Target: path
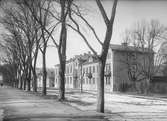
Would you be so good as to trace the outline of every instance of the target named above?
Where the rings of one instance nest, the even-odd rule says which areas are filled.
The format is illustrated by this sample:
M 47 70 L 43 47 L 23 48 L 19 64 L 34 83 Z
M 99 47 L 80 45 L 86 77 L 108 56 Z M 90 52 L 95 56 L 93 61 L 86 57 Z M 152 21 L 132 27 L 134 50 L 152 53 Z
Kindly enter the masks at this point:
M 66 104 L 59 102 L 55 99 L 43 99 L 45 98 L 39 96 L 35 96 L 34 94 L 24 91 L 23 91 L 8 87 L 0 87 L 0 112 L 3 111 L 4 115 L 4 121 L 105 121 L 105 119 L 103 119 L 102 115 L 96 113 L 91 111 L 87 112 L 88 111 L 82 111 L 75 108 Z

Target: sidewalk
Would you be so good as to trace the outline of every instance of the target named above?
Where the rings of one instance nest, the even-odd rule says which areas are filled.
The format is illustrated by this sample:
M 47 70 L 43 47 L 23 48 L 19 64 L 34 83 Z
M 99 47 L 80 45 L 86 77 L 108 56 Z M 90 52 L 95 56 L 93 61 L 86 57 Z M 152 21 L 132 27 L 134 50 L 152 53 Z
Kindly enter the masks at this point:
M 44 99 L 43 97 L 39 96 L 37 96 L 29 92 L 24 91 L 11 88 L 7 87 L 9 88 L 0 88 L 0 109 L 5 109 L 4 110 L 4 117 L 5 121 L 69 121 L 67 120 L 74 121 L 72 120 L 79 121 L 105 121 L 102 114 L 97 113 L 93 111 L 82 111 L 78 109 L 67 104 L 66 104 L 59 102 L 55 99 Z

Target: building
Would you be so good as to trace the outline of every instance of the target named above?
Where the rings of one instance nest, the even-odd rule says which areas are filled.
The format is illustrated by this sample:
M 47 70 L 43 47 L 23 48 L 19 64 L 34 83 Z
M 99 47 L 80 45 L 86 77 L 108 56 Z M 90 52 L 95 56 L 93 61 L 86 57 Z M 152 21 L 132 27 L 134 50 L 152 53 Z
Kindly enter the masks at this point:
M 47 69 L 47 77 L 46 81 L 47 79 L 46 83 L 46 87 L 55 87 L 54 83 L 55 85 L 55 73 L 54 69 Z M 37 76 L 37 87 L 42 87 L 43 86 L 42 75 L 42 69 L 41 68 L 37 68 L 36 70 Z
M 126 88 L 131 88 L 130 85 L 132 86 L 133 82 L 127 73 L 131 73 L 131 75 L 137 79 L 141 79 L 144 75 L 140 75 L 139 74 L 141 70 L 139 67 L 146 67 L 151 64 L 150 69 L 152 69 L 153 65 L 154 55 L 153 51 L 149 52 L 148 51 L 144 51 L 140 48 L 136 48 L 131 46 L 127 46 L 126 44 L 118 45 L 111 44 L 109 49 L 106 62 L 105 71 L 105 75 L 104 79 L 105 83 L 105 91 L 110 92 L 116 91 L 120 91 L 127 86 Z M 89 52 L 82 55 L 77 55 L 73 58 L 68 60 L 66 63 L 66 67 L 65 80 L 66 80 L 65 87 L 68 88 L 76 89 L 91 90 L 97 90 L 97 83 L 99 80 L 99 65 L 98 60 L 94 55 Z M 55 87 L 58 88 L 59 86 L 59 64 L 55 66 Z M 140 76 L 136 77 L 135 76 L 137 75 L 139 75 Z M 152 56 L 147 56 L 150 55 Z

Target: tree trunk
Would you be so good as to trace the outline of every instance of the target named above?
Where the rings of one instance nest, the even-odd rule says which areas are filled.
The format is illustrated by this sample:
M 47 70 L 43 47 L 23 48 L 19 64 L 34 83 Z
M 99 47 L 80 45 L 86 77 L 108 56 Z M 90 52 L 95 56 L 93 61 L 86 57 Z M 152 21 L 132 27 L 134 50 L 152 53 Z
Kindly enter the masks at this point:
M 19 85 L 20 83 L 19 88 L 19 89 L 23 89 L 23 83 L 21 78 L 19 74 L 19 82 L 20 80 Z
M 23 89 L 26 90 L 26 78 L 22 78 L 24 79 L 23 82 Z
M 37 80 L 36 69 L 36 65 L 38 53 L 38 47 L 39 43 L 37 43 L 37 46 L 35 51 L 34 60 L 34 66 L 32 67 L 33 73 L 33 91 L 36 92 L 37 92 Z
M 97 83 L 98 85 L 97 84 L 98 89 L 98 93 L 97 96 L 98 94 L 97 105 L 97 112 L 101 112 L 104 113 L 104 73 L 105 63 L 101 60 L 100 59 L 99 66 L 99 79 Z
M 61 6 L 61 21 L 62 21 L 61 25 L 61 29 L 60 38 L 58 52 L 60 63 L 59 75 L 60 79 L 59 82 L 60 80 L 60 86 L 59 88 L 60 96 L 59 100 L 63 101 L 64 99 L 65 101 L 65 72 L 66 56 L 66 46 L 67 34 L 66 23 L 65 8 L 65 2 L 64 0 L 60 2 Z
M 62 100 L 60 101 L 65 100 L 65 79 L 64 74 L 65 70 L 64 72 L 65 68 L 65 62 L 63 61 L 60 62 L 60 67 L 59 71 L 60 81 L 59 79 L 60 83 L 59 82 L 60 86 L 59 89 L 60 87 L 59 91 L 60 89 L 59 93 L 60 91 L 60 96 L 59 100 Z
M 42 95 L 46 95 L 47 94 L 46 87 L 47 71 L 46 70 L 46 47 L 45 45 L 44 50 L 42 54 L 43 62 L 43 84 L 42 91 Z
M 33 70 L 33 91 L 36 92 L 37 92 L 37 77 L 35 67 Z
M 31 68 L 29 66 L 28 70 L 28 74 L 27 83 L 27 91 L 31 91 Z
M 21 71 L 18 67 L 18 73 L 19 85 L 19 89 L 22 89 L 23 85 L 23 84 L 21 76 Z
M 62 45 L 61 49 L 62 47 L 62 52 L 59 51 L 60 66 L 59 73 L 60 81 L 59 79 L 60 83 L 60 98 L 61 102 L 63 100 L 65 100 L 65 72 L 66 58 L 66 51 L 65 53 L 66 49 L 66 40 L 63 39 L 64 38 L 66 38 L 66 29 L 65 27 L 62 31 L 62 38 L 63 43 L 62 41 Z
M 80 84 L 81 88 L 81 94 L 83 91 L 83 75 L 84 77 L 82 70 L 82 64 L 80 65 L 81 67 L 81 80 Z

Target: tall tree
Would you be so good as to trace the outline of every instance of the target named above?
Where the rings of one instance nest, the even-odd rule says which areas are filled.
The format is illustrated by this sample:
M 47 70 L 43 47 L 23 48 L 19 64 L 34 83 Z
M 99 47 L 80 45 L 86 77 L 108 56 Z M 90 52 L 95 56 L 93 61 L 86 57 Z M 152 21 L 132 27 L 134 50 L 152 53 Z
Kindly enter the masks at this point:
M 58 10 L 56 9 L 57 10 L 50 9 L 52 8 L 43 8 L 46 6 L 39 6 L 38 4 L 38 7 L 46 13 L 47 13 L 46 17 L 47 15 L 51 17 L 52 20 L 54 20 L 54 23 L 52 23 L 52 26 L 48 27 L 43 25 L 42 22 L 39 21 L 39 17 L 38 17 L 32 12 L 35 18 L 39 23 L 44 31 L 45 32 L 48 34 L 48 38 L 52 38 L 51 39 L 55 45 L 58 51 L 60 66 L 59 70 L 60 84 L 59 90 L 60 92 L 60 100 L 64 100 L 65 98 L 65 73 L 66 55 L 66 50 L 67 32 L 67 26 L 66 28 L 68 13 L 69 13 L 69 9 L 71 9 L 71 5 L 73 1 L 74 0 L 62 0 L 60 1 L 53 1 L 47 2 L 46 1 L 47 5 L 53 3 L 53 4 L 58 6 Z M 53 36 L 53 33 L 55 29 L 60 23 L 60 28 L 59 41 L 56 40 L 58 39 Z M 26 5 L 30 8 L 31 8 L 31 4 L 30 6 L 27 2 Z M 58 14 L 53 13 L 53 10 L 54 12 L 56 11 Z M 60 10 L 59 12 L 59 8 L 60 6 Z M 60 14 L 60 18 L 59 16 Z
M 49 11 L 51 7 L 51 2 L 53 1 L 49 0 L 38 0 L 34 1 L 32 0 L 26 1 L 28 0 L 22 0 L 21 2 L 24 6 L 25 7 L 30 11 L 32 16 L 34 19 L 40 26 L 39 28 L 40 28 L 41 39 L 40 46 L 38 45 L 40 52 L 41 50 L 42 56 L 42 60 L 43 60 L 42 64 L 42 68 L 43 74 L 42 72 L 43 77 L 43 81 L 42 94 L 45 95 L 46 95 L 47 91 L 46 90 L 46 81 L 47 77 L 46 62 L 46 52 L 48 44 L 49 39 L 50 37 L 50 33 L 48 33 L 49 27 L 48 27 L 50 23 L 49 18 L 49 14 L 48 10 Z M 38 50 L 35 51 L 38 52 Z M 38 43 L 39 45 L 39 42 Z
M 31 15 L 30 11 L 21 4 L 20 3 L 19 1 L 15 0 L 4 9 L 3 8 L 5 15 L 2 20 L 3 20 L 2 22 L 7 30 L 9 31 L 11 35 L 9 36 L 16 37 L 12 40 L 16 40 L 15 42 L 18 48 L 17 53 L 19 53 L 20 59 L 18 69 L 19 69 L 18 72 L 19 75 L 22 75 L 22 77 L 18 77 L 19 79 L 20 84 L 20 88 L 22 88 L 22 85 L 24 81 L 24 89 L 27 84 L 27 89 L 29 92 L 31 88 L 32 70 L 34 69 L 32 63 L 33 63 L 33 59 L 36 60 L 37 56 L 37 53 L 33 54 L 34 46 L 40 42 L 38 42 L 39 38 L 38 40 L 39 33 L 38 35 L 39 27 L 39 26 Z M 33 76 L 35 76 L 34 74 L 33 72 Z M 35 64 L 34 65 L 37 63 L 35 61 Z
M 99 61 L 99 73 L 98 88 L 98 92 L 97 107 L 97 111 L 100 112 L 104 112 L 104 71 L 106 62 L 106 58 L 108 53 L 108 50 L 110 45 L 111 37 L 112 39 L 113 28 L 115 17 L 117 4 L 118 0 L 114 0 L 113 3 L 112 12 L 111 10 L 111 15 L 112 16 L 108 17 L 104 7 L 101 0 L 96 0 L 96 3 L 99 10 L 104 21 L 106 28 L 106 30 L 104 40 L 103 42 L 100 40 L 95 30 L 91 24 L 89 22 L 81 13 L 79 8 L 76 4 L 72 4 L 75 6 L 76 10 L 77 11 L 70 11 L 70 18 L 74 25 L 72 25 L 68 24 L 69 28 L 70 27 L 80 35 L 83 39 L 89 48 L 95 55 Z M 96 51 L 91 45 L 89 42 L 88 36 L 84 35 L 84 33 L 80 30 L 81 26 L 75 19 L 72 15 L 74 14 L 81 19 L 87 26 L 94 35 L 98 42 L 100 43 L 101 47 L 101 52 L 99 56 Z

